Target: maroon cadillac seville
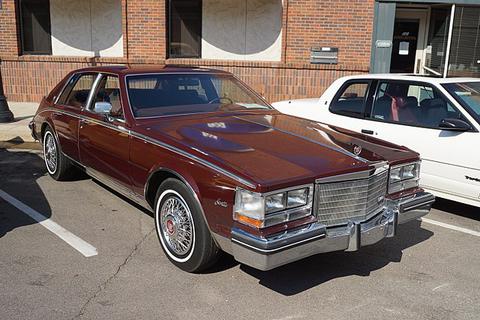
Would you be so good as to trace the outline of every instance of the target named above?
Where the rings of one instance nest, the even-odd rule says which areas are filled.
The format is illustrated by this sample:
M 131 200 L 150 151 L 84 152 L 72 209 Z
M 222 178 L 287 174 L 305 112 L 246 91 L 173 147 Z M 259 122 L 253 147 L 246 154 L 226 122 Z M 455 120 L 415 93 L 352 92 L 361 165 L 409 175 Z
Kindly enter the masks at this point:
M 268 270 L 319 253 L 333 251 L 354 251 L 396 234 L 398 225 L 429 213 L 434 197 L 418 187 L 420 161 L 418 154 L 406 148 L 340 128 L 281 114 L 275 110 L 257 94 L 229 73 L 217 70 L 173 67 L 135 67 L 113 66 L 87 68 L 71 72 L 42 101 L 30 126 L 34 137 L 42 143 L 47 172 L 56 180 L 68 179 L 74 166 L 81 168 L 92 177 L 154 212 L 156 229 L 161 246 L 172 263 L 189 272 L 198 272 L 212 265 L 221 250 L 233 255 L 237 261 L 262 270 Z

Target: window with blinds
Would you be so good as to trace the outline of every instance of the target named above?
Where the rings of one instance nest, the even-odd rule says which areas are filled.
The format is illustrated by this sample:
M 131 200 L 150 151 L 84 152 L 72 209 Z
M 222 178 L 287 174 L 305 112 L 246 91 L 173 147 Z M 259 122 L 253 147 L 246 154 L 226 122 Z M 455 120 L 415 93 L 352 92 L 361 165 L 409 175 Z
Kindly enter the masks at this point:
M 432 7 L 431 12 L 430 25 L 429 29 L 428 44 L 426 49 L 425 62 L 425 67 L 427 67 L 429 71 L 439 75 L 443 74 L 445 63 L 447 44 L 450 15 L 450 6 L 443 6 L 441 7 Z
M 457 6 L 455 12 L 453 27 L 448 76 L 480 77 L 480 7 Z

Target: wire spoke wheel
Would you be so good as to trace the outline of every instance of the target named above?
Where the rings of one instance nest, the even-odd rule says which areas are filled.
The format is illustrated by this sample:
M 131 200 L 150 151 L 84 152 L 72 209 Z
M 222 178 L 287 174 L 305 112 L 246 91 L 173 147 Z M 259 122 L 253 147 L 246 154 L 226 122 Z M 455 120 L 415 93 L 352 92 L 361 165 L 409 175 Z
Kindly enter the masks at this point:
M 169 194 L 164 201 L 160 209 L 160 219 L 161 230 L 166 243 L 166 244 L 173 253 L 179 256 L 184 256 L 191 250 L 194 239 L 192 218 L 190 210 L 183 199 L 174 194 Z
M 45 163 L 49 172 L 52 174 L 56 172 L 58 163 L 58 157 L 57 148 L 55 140 L 53 136 L 50 132 L 45 133 L 44 141 L 44 155 Z

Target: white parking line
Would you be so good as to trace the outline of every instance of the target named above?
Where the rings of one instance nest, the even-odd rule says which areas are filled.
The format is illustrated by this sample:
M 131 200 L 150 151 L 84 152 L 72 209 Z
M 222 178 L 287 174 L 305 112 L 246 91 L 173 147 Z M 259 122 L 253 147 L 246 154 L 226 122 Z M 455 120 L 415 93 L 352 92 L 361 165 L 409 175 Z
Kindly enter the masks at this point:
M 475 236 L 480 237 L 480 232 L 465 228 L 449 224 L 434 220 L 426 218 L 419 219 L 423 222 L 438 226 L 457 231 Z
M 0 189 L 0 197 L 36 221 L 68 244 L 76 250 L 86 257 L 94 256 L 98 254 L 97 249 L 88 243 L 64 228 L 52 220 L 46 217 L 38 212 L 7 193 Z

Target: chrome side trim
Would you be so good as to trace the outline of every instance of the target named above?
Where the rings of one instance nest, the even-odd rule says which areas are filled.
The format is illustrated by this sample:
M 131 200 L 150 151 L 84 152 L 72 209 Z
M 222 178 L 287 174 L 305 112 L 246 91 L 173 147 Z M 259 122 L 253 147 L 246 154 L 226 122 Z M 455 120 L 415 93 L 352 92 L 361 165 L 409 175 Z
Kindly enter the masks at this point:
M 78 161 L 74 159 L 62 152 L 62 155 L 68 159 L 76 165 L 81 167 L 82 169 L 86 169 L 86 167 Z
M 300 138 L 321 146 L 336 152 L 341 153 L 350 157 L 366 163 L 370 163 L 370 161 L 359 156 L 349 152 L 341 148 L 336 148 L 325 144 L 320 142 L 298 134 L 269 125 L 267 125 L 248 119 L 238 116 L 234 116 L 234 118 L 236 118 L 240 120 L 249 122 L 255 124 L 265 126 L 269 128 L 295 137 Z
M 119 193 L 150 211 L 151 211 L 151 207 L 148 204 L 142 197 L 142 196 L 135 193 L 131 190 L 112 179 L 108 176 L 90 167 L 85 168 L 86 173 L 94 179 L 97 180 L 103 184 Z
M 62 110 L 55 109 L 46 109 L 41 112 L 51 111 L 68 115 L 77 118 L 81 120 L 93 122 L 99 125 L 121 132 L 158 146 L 180 155 L 195 161 L 234 180 L 239 182 L 244 185 L 252 189 L 256 188 L 255 184 L 240 177 L 208 161 L 198 157 L 185 151 L 170 145 L 158 140 L 148 137 L 144 135 L 128 129 L 122 126 L 118 126 L 102 121 L 89 117 Z
M 327 177 L 316 179 L 315 182 L 317 184 L 346 181 L 364 179 L 374 175 L 376 175 L 388 170 L 389 168 L 388 162 L 384 161 L 379 162 L 371 164 L 373 167 L 367 170 L 356 172 L 338 175 Z

